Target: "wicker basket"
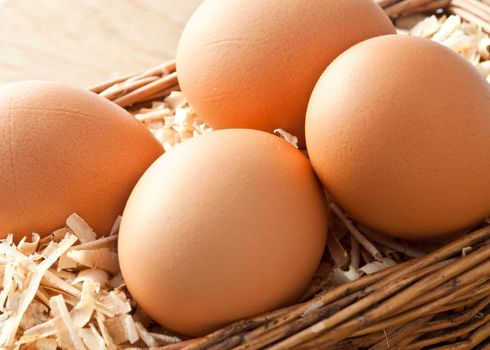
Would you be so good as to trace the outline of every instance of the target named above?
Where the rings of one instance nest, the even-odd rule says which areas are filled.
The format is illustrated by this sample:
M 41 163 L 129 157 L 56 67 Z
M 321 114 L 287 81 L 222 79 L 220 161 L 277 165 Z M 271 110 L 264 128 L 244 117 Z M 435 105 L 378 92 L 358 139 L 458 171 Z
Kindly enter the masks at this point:
M 374 274 L 323 292 L 299 304 L 252 318 L 240 321 L 203 338 L 191 339 L 164 347 L 164 349 L 258 349 L 268 348 L 276 350 L 297 349 L 490 349 L 490 227 L 483 223 L 478 230 L 423 257 L 411 260 Z M 175 62 L 170 62 L 144 72 L 109 81 L 91 88 L 95 92 L 128 109 L 135 108 L 149 102 L 160 100 L 171 92 L 179 89 Z M 431 13 L 442 8 L 482 27 L 485 31 L 490 32 L 490 0 L 376 0 L 392 18 L 420 12 Z

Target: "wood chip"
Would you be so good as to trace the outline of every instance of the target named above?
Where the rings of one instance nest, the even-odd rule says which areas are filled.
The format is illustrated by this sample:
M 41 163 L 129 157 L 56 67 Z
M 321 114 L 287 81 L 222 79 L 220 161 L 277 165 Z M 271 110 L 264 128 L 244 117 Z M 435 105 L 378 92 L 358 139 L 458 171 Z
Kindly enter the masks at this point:
M 120 288 L 124 285 L 117 264 L 116 242 L 119 223 L 115 223 L 113 236 L 97 239 L 93 235 L 93 230 L 78 215 L 72 215 L 67 221 L 68 227 L 53 232 L 48 239 L 41 239 L 34 234 L 31 241 L 24 239 L 16 246 L 10 236 L 0 242 L 0 268 L 2 287 L 0 294 L 0 348 L 37 349 L 118 349 L 112 336 L 116 336 L 121 346 L 127 347 L 141 340 L 141 344 L 153 347 L 161 346 L 179 339 L 148 332 L 143 325 L 135 321 L 131 315 L 132 309 L 129 298 Z M 70 259 L 69 254 L 74 255 L 75 260 Z M 104 269 L 91 267 L 101 265 Z M 111 287 L 110 280 L 117 286 Z M 63 269 L 69 268 L 72 272 Z

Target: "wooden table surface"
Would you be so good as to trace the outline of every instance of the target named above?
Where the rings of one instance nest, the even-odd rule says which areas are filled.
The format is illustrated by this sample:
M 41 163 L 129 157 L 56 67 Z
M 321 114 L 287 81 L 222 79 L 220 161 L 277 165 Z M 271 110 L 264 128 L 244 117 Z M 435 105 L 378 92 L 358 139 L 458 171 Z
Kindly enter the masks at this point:
M 86 86 L 106 80 L 116 73 L 125 74 L 144 70 L 174 57 L 179 36 L 187 19 L 202 0 L 4 0 L 0 0 L 0 83 L 29 79 L 58 80 L 81 86 Z

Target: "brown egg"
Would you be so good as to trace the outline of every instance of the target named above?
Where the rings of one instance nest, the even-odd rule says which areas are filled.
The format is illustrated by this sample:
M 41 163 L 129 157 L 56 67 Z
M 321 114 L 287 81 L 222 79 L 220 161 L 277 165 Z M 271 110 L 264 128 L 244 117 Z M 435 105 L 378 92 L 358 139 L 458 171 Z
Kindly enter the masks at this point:
M 177 67 L 182 91 L 201 117 L 214 129 L 233 128 L 250 128 L 271 132 L 277 128 L 281 128 L 299 137 L 300 144 L 304 146 L 304 119 L 309 98 L 317 80 L 329 63 L 341 53 L 355 44 L 371 37 L 396 33 L 393 25 L 378 5 L 373 0 L 247 0 L 229 0 L 225 1 L 205 0 L 189 21 L 180 40 L 177 56 Z
M 66 218 L 75 211 L 81 216 L 100 234 L 107 234 L 117 216 L 121 214 L 131 191 L 141 175 L 164 150 L 148 130 L 123 109 L 96 94 L 59 83 L 35 81 L 28 81 L 0 85 L 0 237 L 4 237 L 9 233 L 14 233 L 17 239 L 34 231 L 43 235 L 65 225 Z
M 320 261 L 326 240 L 327 226 L 327 210 L 323 191 L 306 157 L 299 151 L 278 137 L 260 131 L 240 129 L 231 129 L 206 134 L 184 142 L 155 162 L 137 184 L 124 211 L 119 239 L 119 257 L 122 274 L 131 294 L 142 308 L 155 320 L 169 329 L 186 335 L 200 336 L 233 321 L 295 302 L 309 284 Z
M 307 144 L 312 163 L 321 180 L 330 193 L 349 214 L 368 227 L 395 236 L 410 239 L 428 239 L 452 233 L 478 223 L 490 214 L 490 86 L 469 63 L 455 53 L 439 44 L 425 39 L 394 35 L 371 39 L 355 46 L 344 53 L 331 64 L 319 81 L 310 100 L 306 121 Z

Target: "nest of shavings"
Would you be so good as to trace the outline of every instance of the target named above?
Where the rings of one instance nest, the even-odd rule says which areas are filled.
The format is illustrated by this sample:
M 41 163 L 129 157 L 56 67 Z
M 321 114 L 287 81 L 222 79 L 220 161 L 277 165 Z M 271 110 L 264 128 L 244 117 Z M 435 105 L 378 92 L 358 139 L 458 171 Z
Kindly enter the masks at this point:
M 74 214 L 67 219 L 65 227 L 42 239 L 36 234 L 15 244 L 11 235 L 0 242 L 0 349 L 124 349 L 153 348 L 179 342 L 180 338 L 168 333 L 150 320 L 131 298 L 126 289 L 119 270 L 117 254 L 117 236 L 120 219 L 117 220 L 109 236 L 99 238 L 82 218 Z M 423 256 L 445 242 L 418 245 L 386 237 L 354 223 L 331 201 L 331 216 L 326 255 L 310 287 L 301 298 L 305 301 L 320 292 L 387 268 L 412 258 Z M 459 53 L 475 66 L 490 83 L 490 37 L 477 26 L 463 21 L 458 16 L 440 17 L 432 16 L 424 19 L 409 30 L 399 30 L 408 34 L 429 38 L 449 47 Z M 149 128 L 167 151 L 186 139 L 211 131 L 196 115 L 180 92 L 172 92 L 163 102 L 153 102 L 151 107 L 133 111 L 134 116 Z M 297 138 L 278 128 L 276 134 L 297 147 Z
M 422 37 L 435 41 L 453 50 L 458 53 L 470 62 L 487 80 L 490 84 L 490 37 L 476 24 L 464 21 L 458 15 L 452 15 L 448 17 L 446 15 L 439 17 L 434 15 L 423 19 L 410 29 L 398 29 L 399 33 Z
M 0 348 L 17 349 L 116 349 L 130 347 L 155 347 L 179 341 L 180 339 L 161 332 L 152 332 L 151 322 L 144 314 L 129 298 L 124 289 L 124 283 L 120 274 L 116 247 L 118 226 L 120 219 L 117 220 L 109 236 L 98 238 L 88 224 L 75 213 L 67 219 L 65 227 L 42 239 L 34 233 L 31 240 L 23 239 L 15 245 L 11 235 L 0 243 L 0 272 L 3 282 L 0 298 L 1 315 L 0 320 Z

